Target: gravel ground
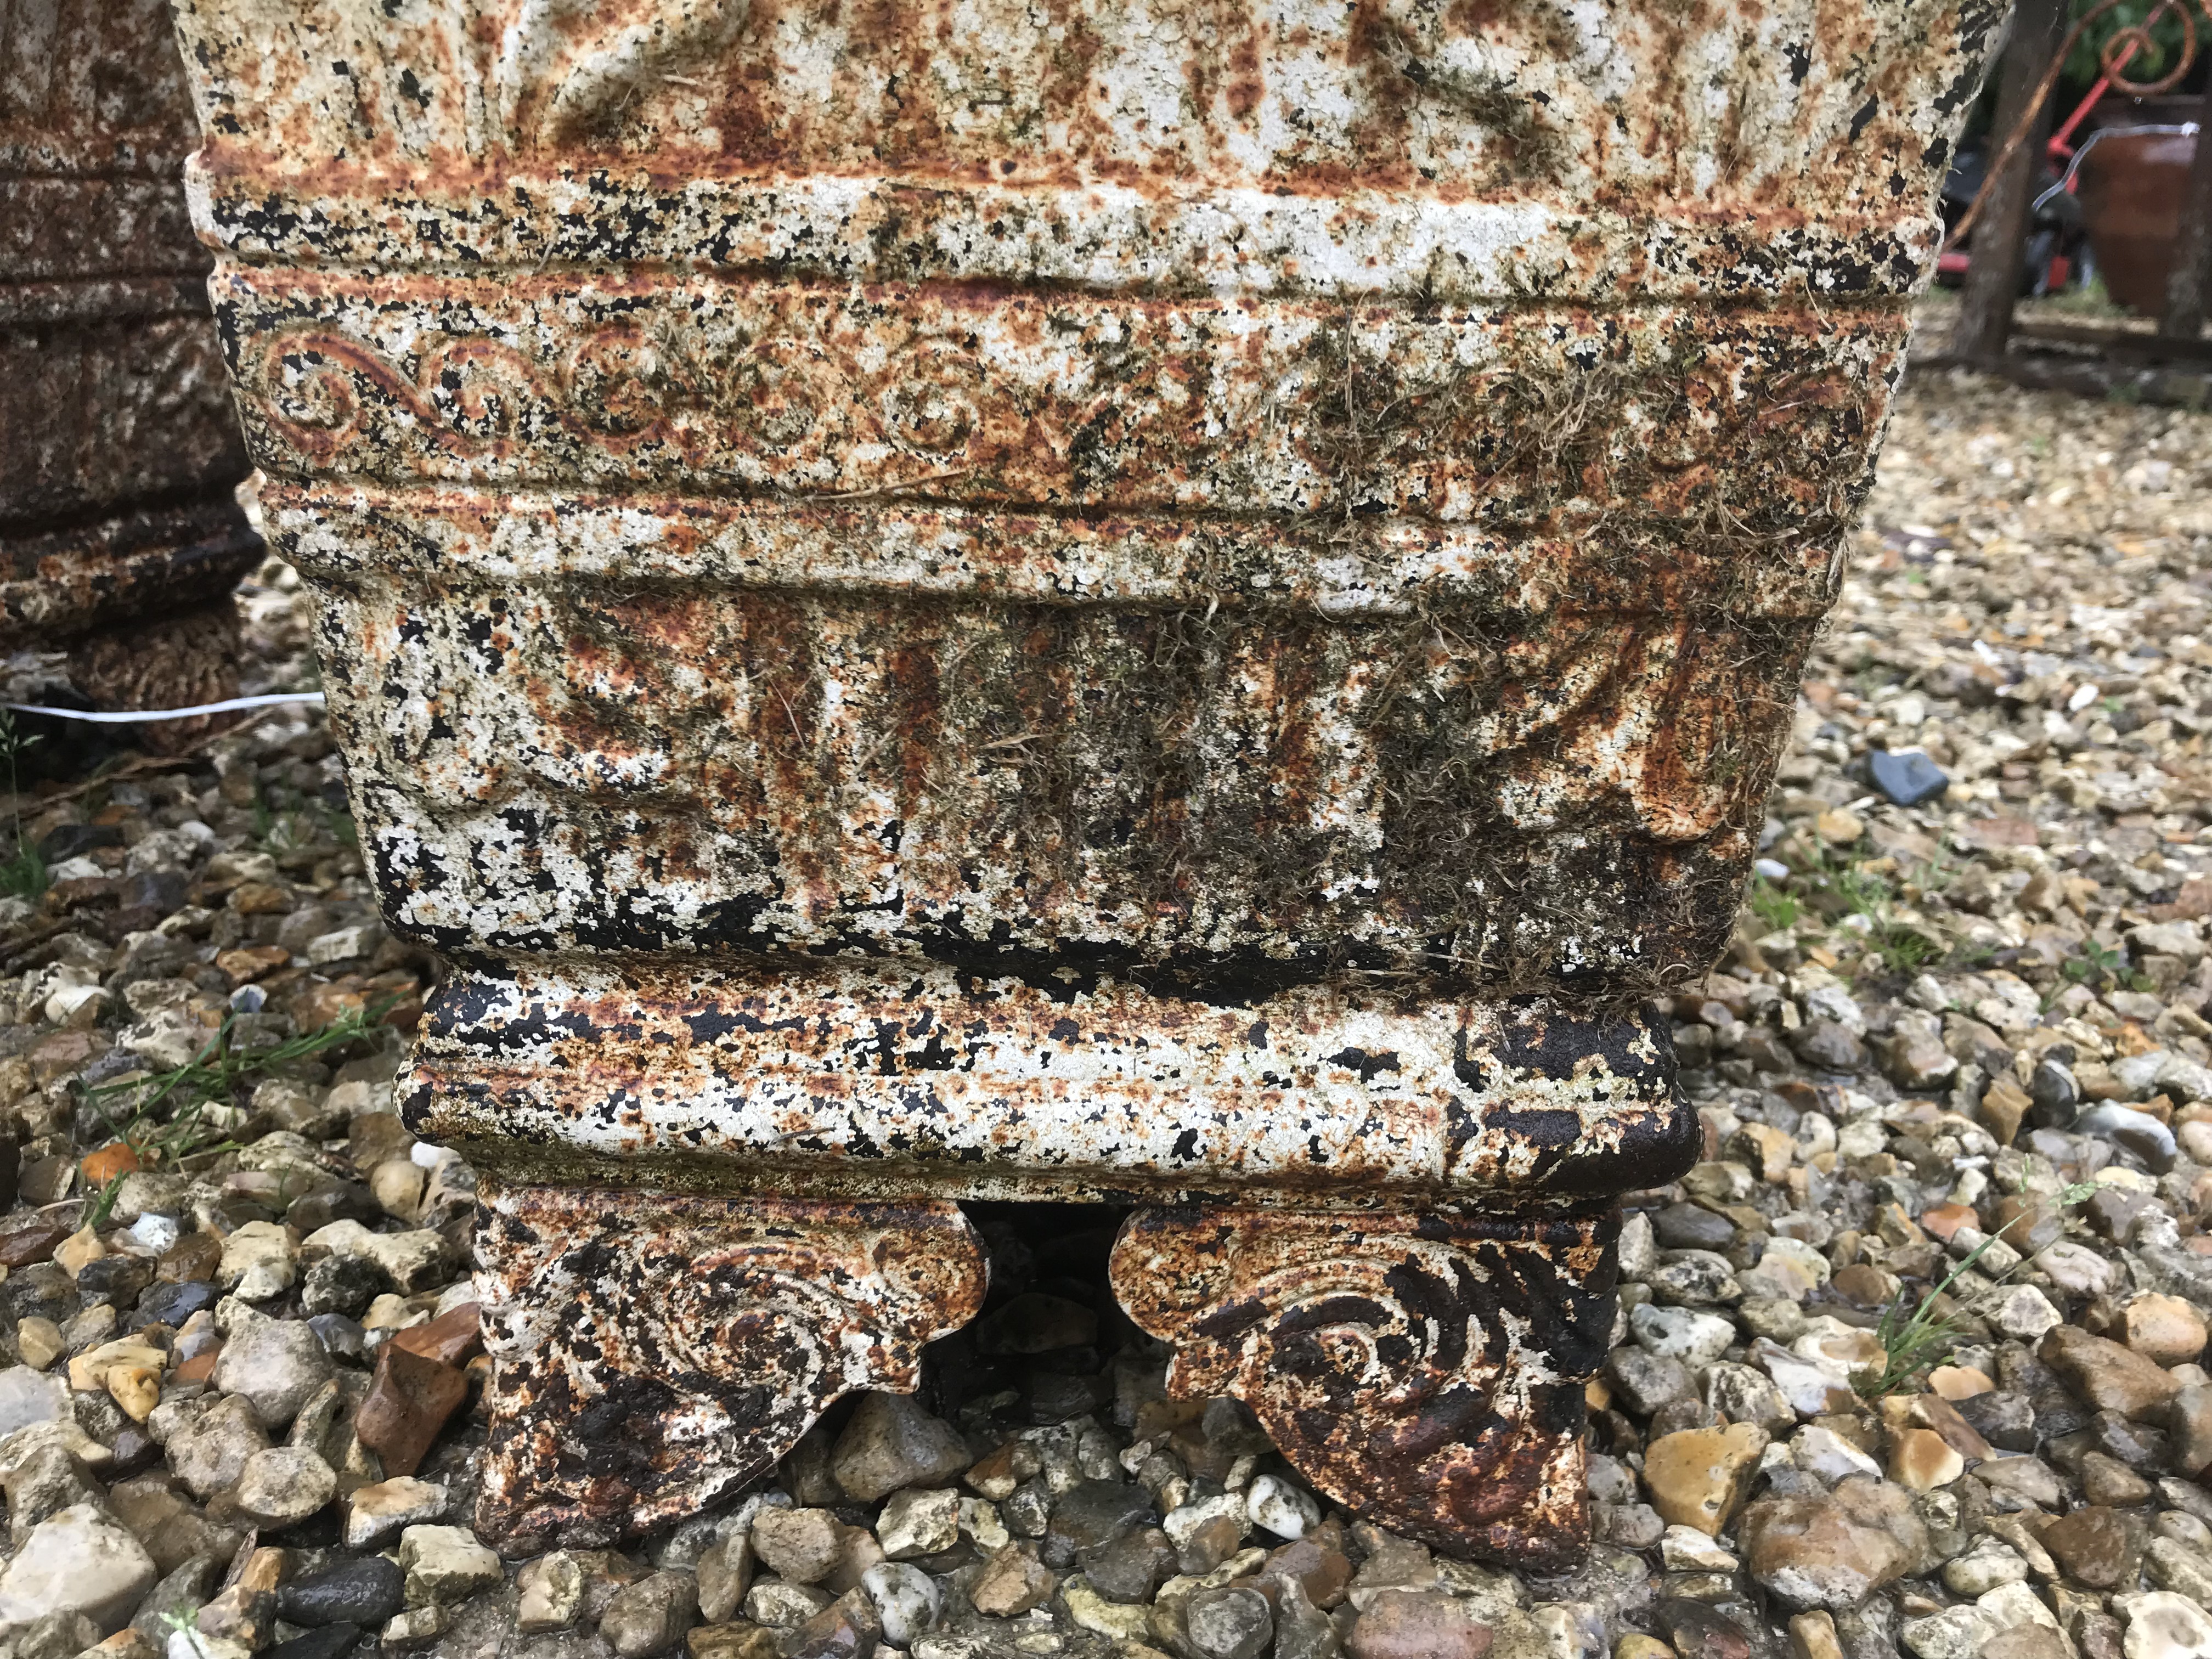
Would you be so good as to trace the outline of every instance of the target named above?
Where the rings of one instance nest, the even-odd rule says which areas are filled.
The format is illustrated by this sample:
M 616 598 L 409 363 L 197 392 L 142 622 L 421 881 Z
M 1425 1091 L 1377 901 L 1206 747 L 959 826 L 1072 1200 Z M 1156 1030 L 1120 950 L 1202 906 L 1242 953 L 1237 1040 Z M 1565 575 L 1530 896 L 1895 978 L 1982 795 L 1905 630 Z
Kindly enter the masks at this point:
M 1618 1346 L 1591 1395 L 1597 1546 L 1581 1572 L 1547 1581 L 1448 1561 L 1316 1502 L 1232 1402 L 1184 1407 L 1161 1399 L 1162 1357 L 1118 1316 L 1103 1284 L 1113 1214 L 982 1209 L 996 1263 L 992 1313 L 942 1346 L 923 1396 L 844 1401 L 760 1492 L 635 1549 L 501 1563 L 467 1530 L 483 1437 L 470 1254 L 473 1176 L 452 1153 L 414 1142 L 392 1111 L 392 1076 L 432 963 L 383 933 L 344 815 L 337 761 L 319 719 L 280 714 L 158 763 L 121 757 L 94 787 L 28 782 L 15 805 L 51 884 L 0 903 L 0 1103 L 21 1144 L 0 1158 L 0 1485 L 7 1498 L 0 1658 L 326 1659 L 370 1644 L 473 1659 L 839 1655 L 1562 1659 L 2212 1659 L 2212 1379 L 2201 1366 L 2212 1301 L 2211 770 L 2212 619 L 2206 615 L 2212 419 L 2037 396 L 1958 377 L 1907 388 L 1836 621 L 1808 671 L 1755 883 L 1729 960 L 1671 1007 L 1708 1155 L 1681 1184 L 1631 1199 Z M 307 673 L 295 581 L 273 564 L 243 596 L 260 688 Z M 27 781 L 83 738 L 52 735 L 16 757 Z M 11 684 L 35 692 L 46 665 L 20 660 Z M 225 1066 L 192 1065 L 222 1030 Z

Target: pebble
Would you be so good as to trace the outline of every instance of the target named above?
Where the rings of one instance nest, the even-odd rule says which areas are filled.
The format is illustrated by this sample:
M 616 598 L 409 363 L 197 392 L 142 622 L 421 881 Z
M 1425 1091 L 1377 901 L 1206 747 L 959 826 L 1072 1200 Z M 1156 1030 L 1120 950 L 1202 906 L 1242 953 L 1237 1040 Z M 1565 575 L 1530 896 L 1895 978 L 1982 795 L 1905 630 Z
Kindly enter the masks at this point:
M 240 1225 L 223 1240 L 216 1275 L 218 1285 L 246 1302 L 264 1302 L 291 1288 L 297 1277 L 298 1243 L 282 1224 L 256 1221 Z
M 1267 1597 L 1256 1589 L 1235 1585 L 1196 1590 L 1182 1603 L 1182 1622 L 1188 1644 L 1200 1659 L 1258 1659 L 1272 1644 L 1274 1636 L 1273 1609 Z
M 830 1510 L 820 1509 L 764 1510 L 755 1517 L 750 1534 L 751 1547 L 764 1568 L 793 1584 L 815 1584 L 829 1575 L 842 1556 L 842 1525 Z
M 322 1510 L 337 1492 L 337 1477 L 322 1456 L 310 1449 L 288 1446 L 257 1449 L 245 1460 L 234 1494 L 240 1514 L 257 1525 L 279 1528 L 297 1524 Z
M 1148 1610 L 1113 1602 L 1098 1595 L 1079 1574 L 1062 1581 L 1055 1602 L 1076 1627 L 1120 1642 L 1142 1641 L 1152 1634 L 1152 1615 Z
M 1624 1404 L 1638 1415 L 1648 1416 L 1673 1401 L 1695 1397 L 1697 1385 L 1689 1367 L 1677 1358 L 1638 1346 L 1625 1346 L 1613 1351 L 1608 1360 L 1606 1374 Z
M 1966 1553 L 1947 1562 L 1941 1571 L 1943 1583 L 1953 1594 L 1971 1599 L 2005 1584 L 2026 1582 L 2029 1575 L 2029 1565 L 2019 1552 L 1993 1537 L 1978 1540 Z
M 884 1553 L 894 1561 L 939 1553 L 952 1547 L 957 1540 L 961 1512 L 961 1494 L 951 1488 L 908 1488 L 893 1494 L 885 1503 L 877 1522 L 877 1535 Z
M 783 1650 L 787 1659 L 847 1659 L 847 1656 L 865 1655 L 872 1651 L 880 1633 L 872 1604 L 863 1592 L 857 1589 L 840 1597 L 805 1623 L 787 1640 Z
M 2118 1586 L 2140 1547 L 2127 1517 L 2106 1506 L 2088 1505 L 2073 1511 L 2042 1528 L 2038 1540 L 2071 1577 L 2093 1589 L 2108 1590 Z
M 1294 1582 L 1283 1583 L 1277 1591 L 1274 1612 L 1275 1636 L 1274 1659 L 1340 1659 L 1345 1649 L 1335 1625 L 1326 1613 L 1315 1606 Z
M 1255 1477 L 1245 1492 L 1246 1515 L 1253 1525 L 1285 1540 L 1300 1540 L 1322 1522 L 1321 1507 L 1310 1492 L 1270 1474 Z
M 686 1635 L 685 1646 L 692 1659 L 779 1659 L 780 1645 L 775 1632 L 741 1621 L 722 1625 L 696 1626 Z
M 1035 1544 L 1017 1539 L 995 1552 L 983 1565 L 969 1591 L 971 1601 L 979 1612 L 994 1618 L 1012 1619 L 1045 1603 L 1057 1587 L 1057 1577 L 1041 1564 Z
M 2191 1599 L 2172 1592 L 2154 1590 L 2118 1599 L 2127 1620 L 2124 1644 L 2125 1659 L 2212 1659 L 2212 1615 Z
M 67 1352 L 68 1346 L 58 1328 L 52 1321 L 33 1315 L 19 1321 L 16 1334 L 18 1352 L 26 1369 L 43 1371 Z
M 717 1540 L 702 1553 L 695 1569 L 700 1616 L 708 1626 L 726 1622 L 741 1606 L 752 1579 L 754 1556 L 750 1529 L 733 1533 Z
M 1738 1334 L 1733 1322 L 1724 1316 L 1686 1308 L 1640 1304 L 1630 1310 L 1630 1333 L 1639 1345 L 1654 1354 L 1679 1360 L 1693 1370 L 1714 1363 L 1737 1340 Z
M 1794 1608 L 1838 1611 L 1857 1607 L 1870 1591 L 1898 1577 L 1915 1565 L 1927 1544 L 1926 1531 L 1905 1489 L 1863 1474 L 1839 1480 L 1831 1495 L 1763 1498 L 1747 1510 L 1739 1529 L 1751 1575 L 1782 1603 Z
M 2032 1285 L 2021 1285 L 2006 1293 L 1990 1312 L 1990 1322 L 2002 1335 L 2025 1342 L 2035 1342 L 2064 1322 L 2064 1316 L 2039 1289 Z
M 137 1539 L 93 1504 L 77 1504 L 59 1510 L 33 1526 L 0 1573 L 0 1625 L 23 1622 L 61 1613 L 82 1613 L 105 1636 L 122 1625 L 157 1578 L 154 1560 Z
M 2185 1386 L 2178 1392 L 2169 1410 L 2167 1425 L 2172 1435 L 2171 1455 L 2174 1468 L 2185 1475 L 2199 1476 L 2212 1462 L 2212 1386 L 2197 1384 Z
M 447 1486 L 410 1477 L 398 1477 L 356 1487 L 346 1496 L 343 1540 L 348 1548 L 366 1549 L 410 1526 L 434 1521 L 445 1514 L 451 1499 Z
M 269 1441 L 252 1405 L 243 1395 L 229 1395 L 211 1402 L 183 1402 L 193 1409 L 186 1420 L 167 1431 L 162 1446 L 169 1467 L 194 1495 L 204 1499 L 236 1486 L 250 1457 L 268 1448 Z M 149 1420 L 156 1425 L 169 1406 L 163 1404 Z
M 1950 1484 L 1966 1472 L 1965 1458 L 1939 1434 L 1927 1428 L 1905 1428 L 1893 1435 L 1887 1468 L 1888 1478 L 1911 1492 L 1926 1492 Z
M 366 1626 L 380 1624 L 399 1612 L 404 1605 L 406 1573 L 397 1562 L 385 1557 L 374 1555 L 341 1563 L 294 1578 L 278 1589 L 276 1607 L 280 1618 L 296 1625 L 319 1626 L 347 1624 Z
M 575 1623 L 584 1610 L 586 1585 L 583 1569 L 574 1555 L 566 1551 L 555 1551 L 525 1564 L 515 1577 L 518 1596 L 516 1620 L 518 1630 L 532 1634 L 566 1629 Z M 729 1608 L 722 1608 L 722 1616 L 726 1617 Z
M 1668 1523 L 1690 1527 L 1710 1536 L 1717 1534 L 1741 1503 L 1769 1439 L 1764 1430 L 1745 1423 L 1718 1428 L 1701 1428 L 1665 1436 L 1651 1443 L 1645 1453 L 1644 1480 L 1651 1493 L 1652 1505 Z
M 1108 1543 L 1125 1531 L 1159 1518 L 1151 1497 L 1144 1488 L 1109 1480 L 1080 1480 L 1054 1500 L 1042 1547 L 1048 1565 L 1057 1553 L 1072 1559 L 1074 1553 Z M 1232 1495 L 1222 1511 L 1241 1535 L 1244 1523 L 1244 1504 Z M 1171 1540 L 1177 1538 L 1176 1526 L 1164 1525 Z
M 2175 1134 L 2154 1116 L 2118 1105 L 2105 1104 L 2084 1112 L 2073 1120 L 2072 1133 L 2104 1138 L 2136 1155 L 2151 1172 L 2162 1175 L 2173 1168 L 2179 1155 Z
M 496 1554 L 476 1540 L 474 1534 L 466 1528 L 420 1523 L 405 1528 L 401 1534 L 397 1562 L 404 1571 L 405 1600 L 411 1605 L 456 1602 L 504 1580 L 505 1574 Z
M 361 1644 L 364 1632 L 362 1627 L 349 1623 L 340 1623 L 307 1631 L 298 1636 L 277 1643 L 264 1650 L 261 1659 L 343 1659 Z
M 234 1311 L 211 1380 L 217 1389 L 247 1403 L 261 1426 L 274 1432 L 288 1425 L 301 1404 L 335 1374 L 335 1365 L 313 1332 L 303 1322 L 268 1317 L 234 1304 Z
M 2183 1297 L 2148 1290 L 2129 1298 L 2120 1312 L 2118 1338 L 2127 1348 L 2161 1368 L 2197 1361 L 2204 1351 L 2208 1332 L 2207 1317 L 2195 1306 Z
M 1876 750 L 1869 756 L 1869 775 L 1874 785 L 1894 805 L 1905 807 L 1916 806 L 1941 796 L 1948 787 L 1948 777 L 1920 750 Z
M 1740 1564 L 1736 1555 L 1697 1528 L 1681 1525 L 1668 1526 L 1660 1540 L 1662 1563 L 1668 1571 L 1702 1571 L 1734 1572 Z
M 427 1646 L 445 1632 L 451 1618 L 444 1604 L 432 1602 L 407 1607 L 386 1622 L 380 1634 L 380 1646 L 404 1650 Z
M 386 1290 L 408 1296 L 437 1286 L 452 1265 L 452 1249 L 442 1235 L 432 1230 L 420 1229 L 386 1232 L 373 1231 L 356 1218 L 337 1219 L 309 1234 L 300 1244 L 300 1255 L 307 1261 L 331 1259 L 360 1261 L 380 1274 Z
M 911 1648 L 915 1638 L 935 1626 L 944 1599 L 935 1580 L 919 1567 L 896 1561 L 886 1561 L 872 1566 L 861 1575 L 860 1585 L 873 1606 L 884 1640 L 895 1648 Z
M 1434 1592 L 1386 1590 L 1380 1593 L 1353 1622 L 1344 1648 L 1352 1659 L 1482 1659 L 1492 1646 L 1493 1632 L 1454 1598 Z
M 447 1421 L 468 1398 L 468 1383 L 463 1373 L 453 1367 L 410 1352 L 388 1340 L 380 1350 L 372 1382 L 357 1415 L 356 1431 L 362 1444 L 378 1455 L 383 1468 L 392 1475 L 410 1475 L 418 1468 Z
M 673 1650 L 696 1620 L 696 1583 L 690 1574 L 664 1571 L 650 1575 L 615 1592 L 600 1616 L 599 1634 L 622 1659 L 644 1659 Z
M 1128 1604 L 1148 1603 L 1161 1583 L 1177 1572 L 1178 1553 L 1164 1530 L 1150 1526 L 1131 1529 L 1083 1557 L 1084 1571 L 1091 1585 L 1107 1599 Z M 1269 1571 L 1276 1571 L 1276 1560 L 1269 1558 Z M 1343 1574 L 1348 1582 L 1350 1572 L 1348 1562 Z M 1342 1585 L 1337 1586 L 1337 1598 L 1341 1601 Z
M 62 1379 L 42 1375 L 40 1370 L 25 1364 L 0 1369 L 0 1440 L 34 1424 L 70 1421 L 72 1415 L 70 1392 Z
M 2182 1385 L 2153 1361 L 2126 1346 L 2078 1329 L 2062 1326 L 2050 1331 L 2037 1349 L 2042 1360 L 2093 1407 L 2148 1419 L 2163 1411 Z
M 831 1450 L 830 1471 L 847 1498 L 863 1503 L 876 1502 L 903 1486 L 945 1484 L 960 1476 L 973 1461 L 964 1443 L 952 1426 L 930 1415 L 909 1395 L 873 1392 L 866 1394 Z

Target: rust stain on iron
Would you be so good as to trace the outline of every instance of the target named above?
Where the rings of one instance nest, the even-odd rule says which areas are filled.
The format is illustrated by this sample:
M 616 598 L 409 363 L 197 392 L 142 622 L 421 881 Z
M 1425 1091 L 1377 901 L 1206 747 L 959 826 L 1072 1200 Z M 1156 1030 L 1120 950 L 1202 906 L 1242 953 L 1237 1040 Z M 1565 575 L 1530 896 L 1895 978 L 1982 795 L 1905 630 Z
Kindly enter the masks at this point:
M 1829 590 L 1826 546 L 1699 544 L 1676 555 L 1647 526 L 1653 562 L 1591 562 L 1563 526 L 1554 539 L 1386 519 L 1351 550 L 1305 526 L 1226 528 L 1201 520 L 1091 520 L 844 504 L 801 513 L 722 503 L 316 488 L 264 498 L 294 558 L 332 586 L 325 625 L 334 718 L 372 764 L 364 823 L 398 924 L 445 950 L 884 950 L 1028 970 L 1146 970 L 1222 985 L 1363 971 L 1519 989 L 1656 986 L 1699 970 L 1729 915 L 1718 897 L 1747 855 L 1796 665 Z
M 1397 1206 L 1473 1194 L 1503 1210 L 1537 1211 L 1670 1177 L 1694 1159 L 1699 1131 L 1680 1093 L 1662 1026 L 1644 1018 L 1577 1014 L 1537 999 L 1446 1004 L 1310 985 L 1226 1006 L 1108 981 L 1042 985 L 916 965 L 891 982 L 866 966 L 843 963 L 773 973 L 736 967 L 685 975 L 525 972 L 514 981 L 462 970 L 443 983 L 425 1012 L 405 1110 L 411 1128 L 520 1180 L 589 1169 L 597 1178 L 884 1199 L 950 1181 L 968 1196 L 1160 1200 L 1254 1188 L 1339 1203 Z
M 1663 1178 L 1696 1152 L 1666 1037 L 1634 1002 L 1703 971 L 1726 939 L 1804 651 L 1833 594 L 1940 228 L 1933 193 L 2003 9 L 1993 0 L 1234 6 L 1224 0 L 928 0 L 886 10 L 801 0 L 426 0 L 383 14 L 180 0 L 206 143 L 189 175 L 241 413 L 278 543 L 320 592 L 323 677 L 390 924 L 459 962 L 424 1020 L 408 1113 L 506 1185 L 495 1267 L 520 1330 L 579 1306 L 603 1354 L 541 1366 L 511 1343 L 501 1363 L 490 1524 L 516 1540 L 684 1513 L 842 1389 L 907 1373 L 903 1348 L 794 1377 L 816 1315 L 773 1295 L 697 1399 L 757 1398 L 766 1430 L 702 1463 L 670 1425 L 702 1408 L 652 1396 L 635 1455 L 599 1487 L 574 1425 L 664 1383 L 657 1297 L 712 1298 L 811 1240 L 846 1307 L 875 1292 L 854 1239 L 948 1240 L 953 1199 L 1104 1198 L 1142 1206 L 1115 1254 L 1115 1285 L 1140 1323 L 1176 1346 L 1178 1388 L 1240 1394 L 1324 1491 L 1441 1547 L 1559 1566 L 1581 1546 L 1580 1393 L 1611 1322 L 1611 1193 Z M 623 1265 L 632 1234 L 680 1281 L 695 1244 L 721 1265 L 678 1285 Z

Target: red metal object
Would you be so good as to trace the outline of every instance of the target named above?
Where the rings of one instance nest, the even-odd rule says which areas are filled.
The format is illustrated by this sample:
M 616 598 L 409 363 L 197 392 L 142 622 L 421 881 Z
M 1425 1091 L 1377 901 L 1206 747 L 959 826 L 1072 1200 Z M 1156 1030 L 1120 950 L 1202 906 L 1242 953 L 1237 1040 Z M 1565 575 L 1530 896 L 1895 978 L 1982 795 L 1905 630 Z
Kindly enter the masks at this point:
M 2071 157 L 2073 151 L 2070 141 L 2073 134 L 2112 84 L 2112 74 L 2101 74 L 2070 115 L 2051 137 L 2047 147 L 2047 154 L 2054 165 L 2061 165 Z M 2130 41 L 2117 55 L 2113 68 L 2115 72 L 2124 70 L 2137 53 L 2135 43 Z

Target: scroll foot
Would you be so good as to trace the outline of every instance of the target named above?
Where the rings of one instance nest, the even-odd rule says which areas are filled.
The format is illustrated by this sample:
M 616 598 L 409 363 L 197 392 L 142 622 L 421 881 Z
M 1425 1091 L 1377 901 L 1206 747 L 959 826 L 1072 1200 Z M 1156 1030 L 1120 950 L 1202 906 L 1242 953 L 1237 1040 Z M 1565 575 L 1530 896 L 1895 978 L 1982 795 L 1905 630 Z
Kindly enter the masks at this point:
M 1112 1252 L 1111 1279 L 1124 1307 L 1141 1328 L 1176 1346 L 1168 1389 L 1179 1398 L 1234 1395 L 1252 1407 L 1285 1457 L 1317 1488 L 1374 1523 L 1458 1554 L 1552 1571 L 1577 1563 L 1588 1547 L 1583 1385 L 1604 1360 L 1614 1308 L 1616 1217 L 1518 1218 L 1437 1212 L 1413 1215 L 1236 1208 L 1139 1210 L 1127 1219 Z
M 624 1190 L 487 1185 L 480 1214 L 478 1287 L 493 1370 L 489 1437 L 477 1528 L 506 1554 L 599 1544 L 694 1514 L 768 1469 L 840 1395 L 862 1388 L 907 1393 L 917 1386 L 921 1346 L 969 1322 L 981 1308 L 988 1268 L 981 1243 L 952 1202 L 865 1204 L 656 1195 Z

